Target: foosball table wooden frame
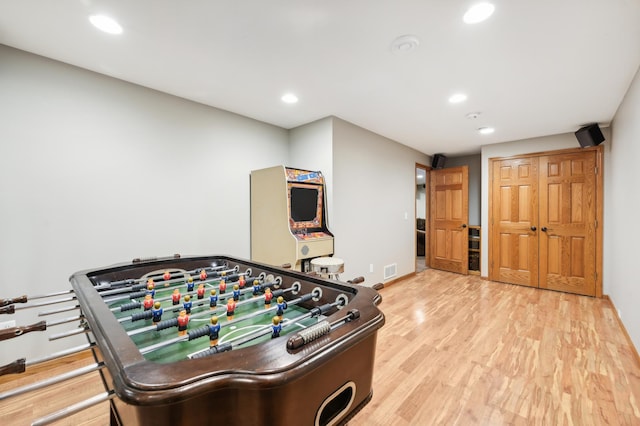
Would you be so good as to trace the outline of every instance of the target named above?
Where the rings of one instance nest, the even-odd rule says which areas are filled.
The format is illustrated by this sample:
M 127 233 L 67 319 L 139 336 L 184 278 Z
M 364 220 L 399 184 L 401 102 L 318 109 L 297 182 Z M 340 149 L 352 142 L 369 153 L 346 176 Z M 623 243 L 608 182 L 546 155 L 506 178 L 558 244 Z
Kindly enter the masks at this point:
M 90 331 L 86 337 L 97 344 L 93 347 L 95 359 L 107 366 L 101 372 L 105 386 L 111 393 L 111 425 L 174 425 L 187 424 L 258 425 L 327 425 L 344 424 L 372 398 L 372 381 L 377 331 L 384 323 L 384 316 L 377 307 L 381 300 L 377 292 L 371 288 L 332 281 L 294 271 L 225 256 L 177 257 L 139 261 L 79 272 L 71 276 L 70 281 Z M 266 342 L 203 357 L 162 364 L 147 360 L 114 316 L 98 290 L 107 283 L 120 282 L 140 277 L 150 272 L 170 268 L 193 270 L 222 262 L 239 271 L 250 270 L 252 275 L 266 276 L 281 289 L 295 288 L 300 294 L 314 292 L 314 299 L 301 303 L 310 311 L 342 299 L 344 305 L 323 314 L 326 331 L 312 338 L 298 335 L 272 339 Z

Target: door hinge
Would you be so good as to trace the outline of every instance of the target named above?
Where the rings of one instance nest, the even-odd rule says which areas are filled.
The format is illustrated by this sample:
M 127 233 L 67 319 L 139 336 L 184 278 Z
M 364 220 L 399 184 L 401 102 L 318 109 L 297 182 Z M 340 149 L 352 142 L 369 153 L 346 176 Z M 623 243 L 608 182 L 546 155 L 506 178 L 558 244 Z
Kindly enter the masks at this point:
M 598 228 L 598 222 L 599 221 L 595 220 L 595 228 Z
M 598 168 L 596 165 L 595 170 L 595 175 L 598 175 Z

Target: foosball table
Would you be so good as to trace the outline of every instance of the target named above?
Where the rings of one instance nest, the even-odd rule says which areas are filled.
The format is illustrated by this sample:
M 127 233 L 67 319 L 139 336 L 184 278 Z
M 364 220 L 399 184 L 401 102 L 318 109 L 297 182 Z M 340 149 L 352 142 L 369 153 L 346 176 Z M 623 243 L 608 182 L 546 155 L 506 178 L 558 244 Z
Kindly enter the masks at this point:
M 80 308 L 81 324 L 100 370 L 106 391 L 94 401 L 110 400 L 111 425 L 207 424 L 248 425 L 326 425 L 345 424 L 372 398 L 372 381 L 377 331 L 384 323 L 384 316 L 377 307 L 381 299 L 376 290 L 289 270 L 225 256 L 176 257 L 141 260 L 75 273 L 70 278 L 72 293 Z M 55 420 L 66 413 L 53 413 L 50 418 Z

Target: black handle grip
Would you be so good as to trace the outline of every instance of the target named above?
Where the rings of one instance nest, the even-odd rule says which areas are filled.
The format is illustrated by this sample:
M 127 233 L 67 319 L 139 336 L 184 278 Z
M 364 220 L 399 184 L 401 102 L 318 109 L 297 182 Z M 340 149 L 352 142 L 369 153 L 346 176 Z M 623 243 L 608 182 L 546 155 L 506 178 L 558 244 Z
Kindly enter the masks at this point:
M 466 224 L 462 224 L 462 228 L 466 228 L 468 226 Z
M 531 231 L 536 231 L 537 230 L 536 226 L 531 226 Z
M 540 229 L 544 232 L 547 232 L 547 227 L 543 227 Z

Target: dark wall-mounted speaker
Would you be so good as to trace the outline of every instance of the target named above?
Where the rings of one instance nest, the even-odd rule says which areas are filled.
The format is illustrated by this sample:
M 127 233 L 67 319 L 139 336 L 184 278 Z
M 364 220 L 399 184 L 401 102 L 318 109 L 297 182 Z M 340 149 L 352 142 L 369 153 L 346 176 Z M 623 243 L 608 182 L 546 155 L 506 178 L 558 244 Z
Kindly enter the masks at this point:
M 432 160 L 431 168 L 436 169 L 440 169 L 444 167 L 446 161 L 446 157 L 442 154 L 434 154 Z
M 598 125 L 599 124 L 590 124 L 592 125 L 585 126 L 576 131 L 575 135 L 581 147 L 589 147 L 598 145 L 605 140 L 605 139 Z

